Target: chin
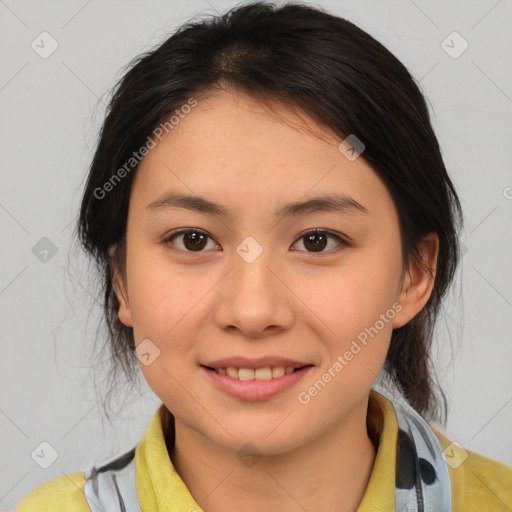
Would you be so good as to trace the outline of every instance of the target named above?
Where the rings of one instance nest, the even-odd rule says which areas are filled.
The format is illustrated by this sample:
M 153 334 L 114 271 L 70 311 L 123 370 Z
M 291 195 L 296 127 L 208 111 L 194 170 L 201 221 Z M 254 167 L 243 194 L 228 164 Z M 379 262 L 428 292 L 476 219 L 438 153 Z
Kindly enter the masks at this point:
M 301 445 L 303 439 L 298 436 L 295 438 L 292 432 L 282 429 L 278 433 L 275 427 L 268 428 L 260 424 L 253 423 L 250 425 L 243 425 L 231 426 L 225 423 L 225 427 L 229 434 L 222 430 L 211 436 L 202 433 L 216 444 L 225 449 L 236 453 L 238 457 L 251 456 L 255 457 L 260 456 L 264 456 L 277 455 L 288 452 Z M 279 425 L 278 421 L 275 425 Z

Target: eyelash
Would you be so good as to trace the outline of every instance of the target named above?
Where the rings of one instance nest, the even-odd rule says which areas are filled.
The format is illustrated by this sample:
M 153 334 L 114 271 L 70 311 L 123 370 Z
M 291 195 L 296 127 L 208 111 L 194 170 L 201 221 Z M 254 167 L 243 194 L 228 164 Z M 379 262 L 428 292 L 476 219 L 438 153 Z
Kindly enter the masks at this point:
M 204 250 L 198 251 L 192 251 L 184 250 L 179 248 L 169 247 L 171 240 L 180 235 L 191 233 L 196 233 L 204 235 L 212 240 L 214 240 L 208 233 L 198 228 L 185 228 L 187 229 L 182 229 L 171 232 L 162 242 L 165 245 L 172 250 L 177 250 L 188 255 L 199 254 L 205 252 Z M 348 241 L 331 231 L 318 229 L 314 229 L 302 233 L 298 236 L 292 245 L 294 245 L 300 240 L 311 234 L 317 234 L 326 235 L 338 239 L 342 247 L 348 247 L 351 245 Z M 336 248 L 328 251 L 318 253 L 306 251 L 297 251 L 300 252 L 305 252 L 315 256 L 320 256 L 324 254 L 328 254 L 333 252 L 337 252 L 340 248 Z

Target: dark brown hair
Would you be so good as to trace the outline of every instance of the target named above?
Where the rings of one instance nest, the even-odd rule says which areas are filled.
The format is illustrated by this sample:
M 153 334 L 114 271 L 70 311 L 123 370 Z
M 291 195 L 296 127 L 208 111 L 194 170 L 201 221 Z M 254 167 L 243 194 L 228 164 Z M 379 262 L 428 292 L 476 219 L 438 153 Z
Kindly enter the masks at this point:
M 268 3 L 256 2 L 235 7 L 223 15 L 191 20 L 155 48 L 135 58 L 113 90 L 85 187 L 77 227 L 81 245 L 96 261 L 102 283 L 104 317 L 107 325 L 112 367 L 109 374 L 114 383 L 122 367 L 128 379 L 134 379 L 138 369 L 132 329 L 123 325 L 118 318 L 119 305 L 112 286 L 112 265 L 116 265 L 124 278 L 126 224 L 131 186 L 138 164 L 129 158 L 144 145 L 155 129 L 191 98 L 199 99 L 218 89 L 239 91 L 259 100 L 277 100 L 302 111 L 340 137 L 354 134 L 366 145 L 362 157 L 386 184 L 399 213 L 404 269 L 413 258 L 421 261 L 417 245 L 423 235 L 434 231 L 439 237 L 440 245 L 433 291 L 425 307 L 406 325 L 393 331 L 384 371 L 418 412 L 429 420 L 442 419 L 447 410 L 445 396 L 435 380 L 430 353 L 435 324 L 442 301 L 456 272 L 460 256 L 458 229 L 461 224 L 462 212 L 457 194 L 445 167 L 422 92 L 404 65 L 378 41 L 349 21 L 305 4 L 290 3 L 279 6 Z M 124 166 L 125 171 L 106 194 L 104 185 Z M 119 245 L 111 260 L 108 250 L 114 243 Z M 441 404 L 436 395 L 436 388 L 444 405 L 440 414 Z

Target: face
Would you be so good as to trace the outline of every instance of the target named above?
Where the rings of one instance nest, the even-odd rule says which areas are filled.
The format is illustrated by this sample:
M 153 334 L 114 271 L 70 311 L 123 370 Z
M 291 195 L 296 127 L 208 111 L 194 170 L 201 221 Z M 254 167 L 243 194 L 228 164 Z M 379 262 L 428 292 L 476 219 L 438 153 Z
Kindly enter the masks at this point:
M 412 274 L 402 283 L 402 262 L 398 214 L 385 185 L 361 157 L 350 161 L 338 147 L 341 140 L 307 118 L 274 103 L 270 111 L 247 97 L 224 92 L 200 101 L 146 156 L 137 170 L 130 197 L 126 245 L 126 282 L 116 277 L 120 321 L 133 328 L 141 370 L 149 385 L 176 418 L 176 424 L 190 428 L 218 446 L 237 451 L 249 441 L 265 454 L 277 454 L 303 445 L 341 426 L 361 404 L 366 404 L 370 389 L 383 365 L 393 328 L 402 326 L 424 306 L 431 288 L 422 273 Z M 172 193 L 200 197 L 225 209 L 222 213 L 184 207 L 165 199 Z M 286 205 L 328 195 L 346 198 L 337 208 L 294 208 L 285 215 L 278 214 Z M 222 370 L 228 366 L 243 368 L 236 379 L 236 370 Z M 280 368 L 303 368 L 289 373 Z M 219 374 L 207 366 L 220 367 Z M 220 361 L 235 358 L 248 360 Z

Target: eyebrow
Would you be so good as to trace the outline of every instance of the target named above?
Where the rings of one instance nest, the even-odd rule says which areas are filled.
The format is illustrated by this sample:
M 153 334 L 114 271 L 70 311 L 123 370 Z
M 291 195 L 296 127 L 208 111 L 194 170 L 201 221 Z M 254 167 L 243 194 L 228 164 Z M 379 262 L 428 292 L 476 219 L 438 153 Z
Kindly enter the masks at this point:
M 300 202 L 292 202 L 275 211 L 275 216 L 281 218 L 300 215 L 319 211 L 332 212 L 340 214 L 368 214 L 369 212 L 367 208 L 349 196 L 341 194 L 328 194 L 323 196 L 314 197 L 306 201 Z M 183 194 L 170 191 L 160 198 L 147 205 L 146 209 L 152 211 L 157 211 L 166 209 L 181 208 L 208 214 L 232 218 L 236 212 L 225 206 L 218 204 L 200 196 Z

